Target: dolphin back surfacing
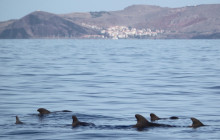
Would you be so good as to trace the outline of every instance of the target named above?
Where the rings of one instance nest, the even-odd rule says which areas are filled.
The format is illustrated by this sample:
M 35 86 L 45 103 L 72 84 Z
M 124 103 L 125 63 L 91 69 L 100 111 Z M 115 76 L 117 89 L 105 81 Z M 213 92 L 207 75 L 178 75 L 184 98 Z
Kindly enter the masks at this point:
M 39 113 L 39 115 L 43 115 L 52 113 L 61 112 L 71 112 L 73 111 L 65 110 L 52 112 L 44 108 L 40 108 L 37 110 Z
M 164 124 L 160 124 L 154 123 L 149 122 L 146 118 L 139 114 L 136 114 L 135 116 L 137 120 L 137 124 L 132 127 L 138 128 L 153 127 L 176 127 L 174 126 Z
M 39 113 L 39 115 L 49 114 L 52 113 L 48 110 L 44 108 L 40 108 L 37 110 Z
M 205 126 L 202 122 L 195 118 L 191 118 L 192 122 L 192 125 L 188 127 L 198 128 L 197 127 Z M 173 116 L 169 118 L 160 118 L 156 115 L 153 113 L 150 114 L 151 120 L 152 121 L 154 121 L 162 119 L 180 119 L 178 117 L 174 116 Z
M 83 122 L 79 121 L 77 117 L 76 116 L 72 116 L 73 122 L 72 123 L 72 127 L 83 126 L 94 126 L 94 124 L 92 123 Z
M 178 117 L 174 116 L 173 116 L 169 118 L 160 118 L 156 115 L 153 113 L 150 114 L 151 120 L 152 121 L 154 121 L 164 119 L 180 119 Z

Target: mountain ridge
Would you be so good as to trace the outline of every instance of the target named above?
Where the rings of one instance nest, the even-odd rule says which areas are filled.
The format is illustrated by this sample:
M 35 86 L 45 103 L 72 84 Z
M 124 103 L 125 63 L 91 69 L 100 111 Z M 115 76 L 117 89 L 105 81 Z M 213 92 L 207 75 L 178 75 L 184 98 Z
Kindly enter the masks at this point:
M 20 19 L 15 21 L 7 26 L 0 34 L 0 38 L 14 38 L 18 39 L 23 38 L 63 38 L 67 37 L 68 38 L 72 38 L 77 37 L 88 34 L 96 34 L 96 32 L 90 29 L 85 28 L 78 25 L 74 23 L 55 14 L 50 13 L 41 11 L 36 11 L 27 15 Z
M 150 5 L 134 5 L 126 7 L 122 10 L 114 11 L 84 12 L 80 13 L 56 14 L 40 11 L 33 12 L 27 15 L 20 19 L 7 22 L 0 22 L 0 38 L 80 38 L 95 36 L 99 37 L 107 34 L 100 34 L 101 30 L 116 26 L 125 26 L 130 28 L 134 28 L 138 30 L 145 29 L 150 29 L 153 31 L 160 30 L 164 32 L 152 37 L 153 36 L 145 36 L 142 38 L 160 38 L 164 39 L 177 38 L 183 39 L 200 38 L 209 38 L 220 39 L 220 4 L 210 4 L 206 5 L 190 6 L 185 7 L 175 8 L 162 7 Z M 137 36 L 131 36 L 136 38 Z

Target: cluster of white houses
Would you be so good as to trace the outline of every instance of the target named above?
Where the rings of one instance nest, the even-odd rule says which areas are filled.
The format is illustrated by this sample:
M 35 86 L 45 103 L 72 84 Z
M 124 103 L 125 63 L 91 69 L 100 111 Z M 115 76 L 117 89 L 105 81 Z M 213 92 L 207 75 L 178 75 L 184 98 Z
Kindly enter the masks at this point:
M 106 29 L 101 30 L 101 35 L 102 33 L 105 37 L 115 39 L 120 39 L 133 38 L 150 37 L 150 36 L 153 37 L 158 35 L 159 34 L 164 33 L 164 30 L 158 30 L 152 31 L 152 30 L 148 28 L 149 29 L 141 29 L 131 28 L 124 26 L 112 26 L 114 27 L 110 27 Z
M 94 25 L 91 25 L 83 23 L 81 25 L 85 27 L 95 29 L 100 31 L 100 35 L 87 35 L 83 37 L 86 38 L 103 38 L 118 39 L 135 38 L 141 38 L 154 37 L 165 32 L 164 30 L 156 30 L 152 31 L 152 30 L 148 28 L 149 29 L 138 29 L 130 27 L 122 26 L 113 26 L 105 29 Z

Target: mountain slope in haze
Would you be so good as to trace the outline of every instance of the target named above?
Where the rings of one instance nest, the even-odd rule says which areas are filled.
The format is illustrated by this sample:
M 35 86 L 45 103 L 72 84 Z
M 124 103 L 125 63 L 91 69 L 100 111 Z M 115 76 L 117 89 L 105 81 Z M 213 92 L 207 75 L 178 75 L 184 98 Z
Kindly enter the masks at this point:
M 158 6 L 138 5 L 133 5 L 135 6 L 130 6 L 124 9 L 125 10 L 115 11 L 102 11 L 98 12 L 80 13 L 73 13 L 60 15 L 64 18 L 74 21 L 79 24 L 82 23 L 92 24 L 95 25 L 106 28 L 107 27 L 119 25 L 120 26 L 124 25 L 125 26 L 130 26 L 134 27 L 136 24 L 141 23 L 145 23 L 147 18 L 151 16 L 155 13 L 162 10 L 163 9 L 168 9 L 166 8 L 162 8 Z
M 106 11 L 94 12 L 74 13 L 57 15 L 45 12 L 34 12 L 18 20 L 13 20 L 6 22 L 0 22 L 0 38 L 78 38 L 82 37 L 86 35 L 100 35 L 100 30 L 115 26 L 124 26 L 139 29 L 163 30 L 166 31 L 155 38 L 188 38 L 216 38 L 220 39 L 220 4 L 211 4 L 207 5 L 190 6 L 178 8 L 171 8 L 155 6 L 145 5 L 136 5 L 130 6 L 122 10 L 116 11 Z M 91 26 L 100 27 L 98 28 L 94 28 Z M 90 26 L 83 26 L 88 25 Z
M 80 26 L 76 24 L 57 15 L 45 12 L 40 11 L 36 11 L 18 20 L 17 20 L 5 27 L 0 34 L 0 38 L 60 38 L 69 37 L 67 38 L 76 37 L 80 37 L 84 35 L 91 34 L 96 34 L 96 31 Z
M 65 14 L 61 16 L 70 20 L 76 21 L 78 24 L 85 23 L 102 27 L 107 27 L 119 25 L 127 26 L 133 27 L 138 29 L 145 28 L 168 30 L 171 33 L 166 34 L 165 38 L 198 38 L 202 37 L 213 38 L 219 38 L 220 28 L 220 4 L 212 4 L 208 5 L 191 6 L 178 8 L 165 8 L 157 6 L 141 5 L 136 5 L 130 6 L 121 11 L 103 12 L 98 12 L 95 14 L 100 16 L 93 16 L 93 13 L 79 13 Z

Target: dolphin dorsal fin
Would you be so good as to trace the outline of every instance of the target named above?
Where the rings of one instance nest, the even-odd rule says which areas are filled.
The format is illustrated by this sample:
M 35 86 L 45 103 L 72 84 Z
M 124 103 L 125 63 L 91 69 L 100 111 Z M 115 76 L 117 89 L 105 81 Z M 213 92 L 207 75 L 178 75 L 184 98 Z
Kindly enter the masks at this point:
M 151 120 L 152 121 L 159 120 L 160 118 L 156 115 L 153 113 L 150 114 Z
M 37 111 L 41 114 L 40 115 L 52 113 L 50 111 L 44 108 L 39 108 Z
M 192 126 L 190 126 L 196 128 L 197 127 L 204 126 L 204 124 L 197 119 L 195 118 L 191 118 L 192 122 Z
M 136 114 L 135 116 L 137 120 L 137 124 L 133 127 L 142 128 L 148 126 L 149 124 L 148 120 L 144 117 L 142 115 Z
M 16 116 L 16 120 L 15 124 L 22 124 L 24 123 L 20 121 L 18 116 Z
M 76 116 L 72 116 L 73 121 L 72 124 L 73 128 L 74 127 L 78 125 L 79 125 L 80 122 L 79 121 L 77 117 Z

